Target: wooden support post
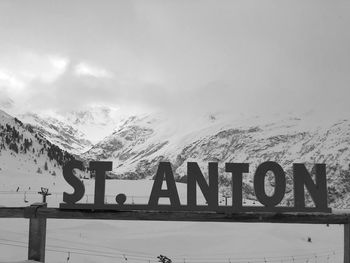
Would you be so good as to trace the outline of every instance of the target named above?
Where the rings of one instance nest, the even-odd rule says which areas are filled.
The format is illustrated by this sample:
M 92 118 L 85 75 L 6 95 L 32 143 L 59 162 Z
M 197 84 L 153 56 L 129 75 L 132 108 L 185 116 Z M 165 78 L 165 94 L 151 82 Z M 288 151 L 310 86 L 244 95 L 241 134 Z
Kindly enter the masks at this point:
M 28 256 L 28 260 L 32 260 L 41 262 L 45 262 L 45 255 L 46 233 L 46 223 L 47 219 L 43 217 L 38 218 L 36 213 L 39 208 L 43 207 L 47 207 L 47 203 L 35 203 L 30 206 L 29 215 L 26 215 L 30 218 L 29 227 L 29 235 Z
M 350 224 L 348 223 L 346 224 L 344 224 L 344 263 L 350 263 Z

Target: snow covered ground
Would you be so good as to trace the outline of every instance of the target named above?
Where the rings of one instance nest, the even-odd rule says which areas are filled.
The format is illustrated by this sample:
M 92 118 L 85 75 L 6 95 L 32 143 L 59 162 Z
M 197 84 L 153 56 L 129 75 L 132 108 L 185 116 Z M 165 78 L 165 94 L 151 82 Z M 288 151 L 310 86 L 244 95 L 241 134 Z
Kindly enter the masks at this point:
M 293 262 L 293 256 L 295 262 L 323 262 L 341 262 L 342 254 L 342 226 L 334 226 L 283 225 L 269 224 L 192 223 L 154 222 L 102 221 L 60 220 L 48 220 L 46 262 L 67 262 L 67 256 L 70 262 L 155 262 L 158 255 L 165 255 L 176 262 L 264 262 L 264 257 L 269 262 Z M 22 260 L 26 258 L 27 252 L 26 244 L 27 240 L 28 222 L 23 219 L 9 220 L 1 219 L 1 262 Z M 307 242 L 307 237 L 311 237 L 311 242 Z
M 46 258 L 48 263 L 69 262 L 118 262 L 122 263 L 141 262 L 148 263 L 157 261 L 157 257 L 161 254 L 167 256 L 174 262 L 184 263 L 215 262 L 223 263 L 244 262 L 341 262 L 343 250 L 343 225 L 309 225 L 275 224 L 206 223 L 180 222 L 107 221 L 91 220 L 53 220 L 49 219 L 47 227 L 47 247 Z M 32 176 L 8 173 L 0 173 L 0 205 L 13 206 L 21 206 L 40 201 L 40 197 L 37 193 L 41 187 L 48 187 L 52 195 L 48 197 L 48 205 L 56 208 L 61 201 L 63 191 L 72 192 L 71 188 L 60 175 L 55 177 L 38 174 Z M 0 262 L 14 262 L 23 260 L 27 258 L 28 219 L 0 219 Z M 124 180 L 108 180 L 106 186 L 107 202 L 114 202 L 115 195 L 122 192 L 128 196 L 127 202 L 142 203 L 147 202 L 153 182 L 149 180 L 130 181 Z M 84 180 L 87 195 L 83 198 L 81 202 L 93 202 L 94 180 Z M 186 199 L 186 185 L 178 184 L 180 198 L 184 203 Z

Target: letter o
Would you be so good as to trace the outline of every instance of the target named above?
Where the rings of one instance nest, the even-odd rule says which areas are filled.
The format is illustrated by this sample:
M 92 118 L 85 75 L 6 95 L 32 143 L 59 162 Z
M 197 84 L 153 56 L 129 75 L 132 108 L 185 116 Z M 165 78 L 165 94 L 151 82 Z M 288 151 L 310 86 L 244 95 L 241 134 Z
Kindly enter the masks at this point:
M 282 167 L 278 163 L 274 162 L 265 162 L 260 164 L 257 169 L 254 176 L 254 189 L 257 199 L 261 203 L 265 206 L 270 208 L 274 207 L 281 202 L 284 197 L 286 188 L 286 184 L 285 173 Z M 273 171 L 275 178 L 275 188 L 274 193 L 271 197 L 267 195 L 265 189 L 265 177 L 268 171 Z

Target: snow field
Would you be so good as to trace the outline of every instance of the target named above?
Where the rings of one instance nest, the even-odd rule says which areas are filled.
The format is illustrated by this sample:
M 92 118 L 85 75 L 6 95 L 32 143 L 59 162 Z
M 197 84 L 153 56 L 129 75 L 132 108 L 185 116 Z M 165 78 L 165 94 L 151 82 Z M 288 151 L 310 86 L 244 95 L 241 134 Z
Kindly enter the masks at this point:
M 249 262 L 315 262 L 341 262 L 342 258 L 343 234 L 342 226 L 279 224 L 263 224 L 174 222 L 78 220 L 56 220 L 50 219 L 47 223 L 47 247 L 46 258 L 48 263 L 69 262 L 118 262 L 122 263 L 141 262 L 148 263 L 157 262 L 157 256 L 161 254 L 171 258 L 174 263 L 197 263 L 216 262 L 220 263 Z M 41 186 L 48 187 L 54 195 L 48 197 L 48 205 L 55 208 L 62 200 L 63 191 L 72 192 L 72 188 L 67 184 L 61 176 L 51 176 L 35 175 L 29 176 L 0 173 L 1 183 L 0 204 L 8 206 L 19 206 L 28 205 L 36 201 L 40 201 L 40 196 L 36 193 Z M 28 219 L 0 219 L 0 262 L 7 262 L 20 261 L 27 258 L 28 226 Z M 134 203 L 141 203 L 148 199 L 154 181 L 149 180 L 131 181 L 126 180 L 106 180 L 106 195 L 112 197 L 119 193 L 125 193 L 128 197 L 127 203 L 134 197 Z M 86 187 L 86 198 L 92 197 L 94 186 L 94 180 L 83 180 Z M 185 204 L 186 196 L 186 184 L 177 184 L 181 202 Z M 27 194 L 28 203 L 23 202 L 23 194 L 15 191 L 19 185 L 21 190 L 31 187 L 33 193 Z

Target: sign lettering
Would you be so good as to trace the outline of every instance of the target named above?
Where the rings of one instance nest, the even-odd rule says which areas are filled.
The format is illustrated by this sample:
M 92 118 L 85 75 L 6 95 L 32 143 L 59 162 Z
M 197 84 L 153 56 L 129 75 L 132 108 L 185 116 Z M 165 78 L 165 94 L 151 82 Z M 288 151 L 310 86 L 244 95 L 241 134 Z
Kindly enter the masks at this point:
M 160 162 L 155 177 L 149 200 L 147 205 L 133 204 L 131 205 L 125 204 L 126 196 L 122 193 L 117 194 L 116 198 L 117 204 L 105 204 L 105 173 L 112 170 L 112 162 L 90 162 L 89 169 L 95 172 L 95 186 L 94 203 L 77 203 L 83 198 L 85 191 L 84 184 L 73 174 L 73 169 L 83 169 L 83 163 L 79 161 L 71 161 L 64 166 L 63 171 L 63 175 L 68 184 L 74 188 L 73 194 L 63 193 L 63 203 L 60 204 L 60 208 L 65 209 L 123 210 L 200 211 L 212 211 L 229 213 L 242 212 L 323 212 L 330 213 L 331 209 L 327 205 L 326 164 L 315 164 L 315 181 L 303 163 L 293 163 L 294 199 L 294 206 L 279 206 L 286 193 L 286 175 L 282 167 L 277 162 L 265 162 L 260 164 L 255 171 L 254 176 L 253 185 L 255 194 L 257 201 L 263 206 L 243 206 L 242 199 L 243 174 L 249 172 L 249 163 L 225 163 L 225 172 L 231 174 L 232 178 L 232 205 L 223 206 L 219 205 L 218 194 L 218 186 L 219 171 L 217 162 L 210 162 L 208 165 L 208 183 L 199 166 L 196 162 L 187 162 L 187 204 L 181 204 L 174 177 L 172 167 L 170 162 Z M 267 195 L 265 187 L 265 179 L 268 173 L 272 173 L 275 179 L 273 195 Z M 198 205 L 197 200 L 197 185 L 206 200 L 206 205 Z M 307 206 L 305 200 L 305 188 L 313 201 L 314 206 Z M 168 198 L 170 205 L 159 204 L 159 198 Z M 166 182 L 166 188 L 162 189 L 163 180 Z

